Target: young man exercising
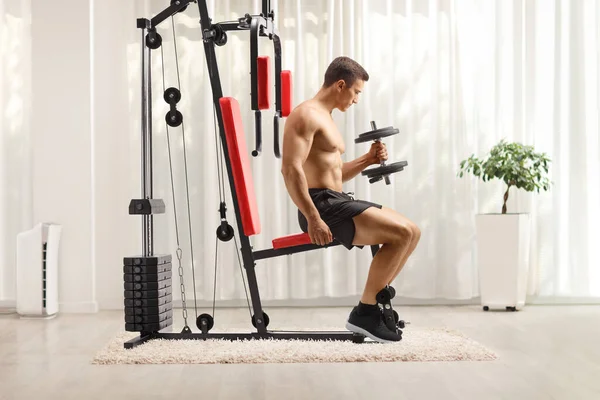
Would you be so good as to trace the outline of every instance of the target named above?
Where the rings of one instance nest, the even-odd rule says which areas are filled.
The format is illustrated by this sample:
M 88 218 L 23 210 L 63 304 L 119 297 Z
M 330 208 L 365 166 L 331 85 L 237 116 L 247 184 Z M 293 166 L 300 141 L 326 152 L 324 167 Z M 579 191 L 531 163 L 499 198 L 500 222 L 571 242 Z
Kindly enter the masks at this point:
M 323 86 L 313 98 L 302 103 L 294 109 L 287 119 L 284 130 L 282 162 L 282 172 L 288 192 L 298 209 L 298 218 L 301 229 L 309 234 L 312 244 L 324 245 L 336 240 L 350 250 L 354 246 L 381 245 L 371 264 L 362 298 L 350 314 L 346 326 L 349 331 L 363 334 L 378 342 L 393 342 L 401 339 L 401 334 L 392 326 L 386 325 L 377 301 L 377 295 L 395 279 L 416 247 L 420 237 L 420 230 L 414 223 L 395 211 L 375 203 L 355 199 L 342 191 L 342 184 L 353 178 L 366 168 L 388 158 L 385 146 L 379 142 L 372 144 L 369 152 L 352 161 L 343 162 L 341 157 L 345 150 L 344 141 L 332 118 L 334 108 L 344 112 L 358 102 L 358 98 L 369 76 L 362 66 L 348 57 L 337 57 L 329 66 L 325 74 Z

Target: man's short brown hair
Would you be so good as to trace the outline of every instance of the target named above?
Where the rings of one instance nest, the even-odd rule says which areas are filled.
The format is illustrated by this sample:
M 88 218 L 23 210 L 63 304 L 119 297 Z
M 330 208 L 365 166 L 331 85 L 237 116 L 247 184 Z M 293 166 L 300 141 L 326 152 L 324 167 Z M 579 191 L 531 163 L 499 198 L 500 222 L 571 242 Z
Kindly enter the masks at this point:
M 328 87 L 340 80 L 344 80 L 347 86 L 351 87 L 358 78 L 364 81 L 369 81 L 369 75 L 367 72 L 359 63 L 348 57 L 341 56 L 334 59 L 326 70 L 323 87 Z

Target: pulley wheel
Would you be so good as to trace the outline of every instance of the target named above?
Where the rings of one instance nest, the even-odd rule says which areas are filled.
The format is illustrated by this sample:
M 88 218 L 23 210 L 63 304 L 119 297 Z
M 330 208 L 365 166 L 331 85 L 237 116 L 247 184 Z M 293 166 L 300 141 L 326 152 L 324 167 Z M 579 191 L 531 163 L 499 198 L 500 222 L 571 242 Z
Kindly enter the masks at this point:
M 218 46 L 224 46 L 227 42 L 228 38 L 227 37 L 227 33 L 225 32 L 223 32 L 220 37 L 215 40 L 215 44 Z
M 267 313 L 263 312 L 264 319 L 264 323 L 265 327 L 268 327 L 270 321 L 269 317 Z M 257 324 L 256 323 L 256 319 L 254 314 L 252 317 L 252 324 L 256 329 Z
M 182 124 L 183 120 L 183 116 L 181 112 L 177 110 L 176 109 L 175 113 L 171 113 L 171 111 L 167 112 L 165 118 L 168 125 L 172 127 L 177 127 Z
M 161 35 L 154 31 L 150 31 L 146 36 L 145 43 L 146 41 L 146 46 L 153 50 L 155 50 L 159 48 L 162 44 L 162 39 Z
M 213 24 L 210 29 L 214 31 L 214 43 L 218 46 L 222 46 L 226 44 L 227 42 L 227 35 L 223 28 L 220 24 Z
M 171 0 L 171 6 L 172 6 L 179 2 L 181 0 Z M 188 6 L 187 4 L 186 6 L 182 8 L 179 12 L 182 12 L 186 10 Z
M 385 137 L 391 136 L 399 133 L 398 129 L 391 126 L 383 128 L 369 131 L 359 135 L 359 137 L 355 139 L 355 143 L 361 143 L 381 139 Z
M 212 316 L 208 314 L 205 313 L 198 316 L 196 323 L 197 327 L 203 332 L 205 331 L 207 332 L 209 331 L 213 328 L 214 324 L 214 320 Z
M 178 89 L 174 87 L 169 87 L 164 93 L 164 100 L 169 104 L 170 104 L 172 100 L 176 105 L 181 99 L 181 93 Z
M 224 230 L 220 224 L 218 227 L 216 231 L 216 236 L 217 234 L 218 239 L 224 242 L 230 241 L 234 236 L 234 230 L 232 226 L 228 224 L 227 224 Z

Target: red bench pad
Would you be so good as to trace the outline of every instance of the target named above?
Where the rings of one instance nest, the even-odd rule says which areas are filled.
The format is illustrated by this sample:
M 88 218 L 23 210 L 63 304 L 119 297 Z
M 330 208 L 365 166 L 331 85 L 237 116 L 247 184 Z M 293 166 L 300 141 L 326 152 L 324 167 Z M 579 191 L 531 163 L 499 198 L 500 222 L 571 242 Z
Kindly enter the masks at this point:
M 257 60 L 257 71 L 258 101 L 258 110 L 266 110 L 270 108 L 271 104 L 271 86 L 270 63 L 270 58 L 267 56 L 259 56 Z
M 308 233 L 300 233 L 277 238 L 272 240 L 273 248 L 275 249 L 279 249 L 307 244 L 311 244 L 310 237 Z
M 233 97 L 223 97 L 219 100 L 221 109 L 228 150 L 234 179 L 234 183 L 245 235 L 250 236 L 260 233 L 261 229 L 259 214 L 253 182 L 251 166 L 246 144 L 239 104 Z
M 292 80 L 291 71 L 287 70 L 281 71 L 281 117 L 288 117 L 292 110 L 292 96 L 293 98 L 292 89 Z

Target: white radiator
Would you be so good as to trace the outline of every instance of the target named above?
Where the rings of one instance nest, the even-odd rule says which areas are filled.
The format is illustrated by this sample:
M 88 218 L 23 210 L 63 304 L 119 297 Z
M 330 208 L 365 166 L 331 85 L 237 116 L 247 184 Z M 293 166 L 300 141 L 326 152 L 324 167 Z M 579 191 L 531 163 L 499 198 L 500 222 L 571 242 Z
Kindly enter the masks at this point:
M 39 317 L 46 318 L 56 316 L 59 310 L 58 301 L 58 261 L 59 245 L 62 226 L 55 224 L 44 223 L 36 225 L 33 229 L 17 234 L 17 299 L 16 303 L 17 313 L 23 317 Z

